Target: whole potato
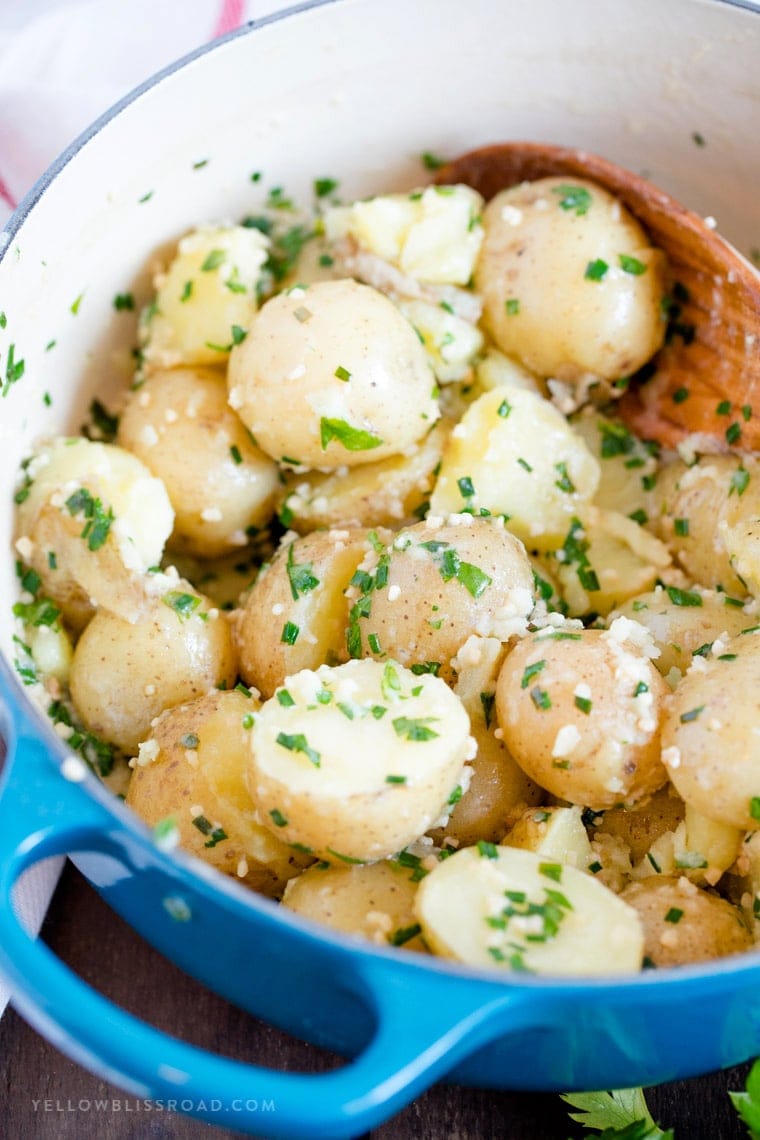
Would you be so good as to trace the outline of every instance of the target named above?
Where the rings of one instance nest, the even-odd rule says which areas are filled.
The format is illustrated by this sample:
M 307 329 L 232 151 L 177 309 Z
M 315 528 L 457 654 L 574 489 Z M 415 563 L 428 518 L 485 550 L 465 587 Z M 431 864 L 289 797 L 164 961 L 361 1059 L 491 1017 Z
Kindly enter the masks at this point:
M 720 589 L 742 597 L 749 593 L 760 596 L 760 467 L 753 456 L 703 456 L 690 466 L 678 461 L 665 466 L 658 476 L 654 492 L 657 508 L 656 517 L 660 535 L 667 542 L 687 574 L 702 586 Z
M 641 628 L 620 618 L 609 630 L 558 631 L 547 636 L 533 635 L 518 643 L 507 657 L 498 678 L 495 708 L 507 747 L 527 774 L 545 789 L 567 801 L 599 810 L 634 802 L 655 792 L 668 778 L 660 758 L 660 728 L 666 685 L 641 647 Z
M 744 830 L 754 830 L 760 827 L 760 736 L 757 732 L 760 712 L 760 636 L 755 631 L 739 635 L 721 645 L 719 653 L 708 658 L 695 658 L 687 674 L 679 684 L 668 703 L 662 734 L 663 758 L 675 787 L 686 802 L 707 818 Z
M 152 720 L 164 710 L 200 696 L 219 685 L 232 686 L 238 670 L 228 622 L 218 610 L 209 607 L 208 601 L 185 581 L 168 579 L 166 592 L 152 598 L 144 615 L 132 624 L 102 609 L 92 619 L 77 643 L 69 675 L 72 700 L 87 729 L 133 756 L 140 742 L 147 738 Z
M 248 544 L 251 529 L 261 528 L 270 520 L 279 486 L 278 466 L 251 442 L 248 432 L 228 404 L 225 377 L 213 369 L 180 368 L 152 373 L 138 390 L 131 392 L 120 421 L 118 439 L 120 444 L 142 460 L 152 473 L 162 479 L 176 515 L 171 545 L 176 549 L 204 557 L 218 557 Z
M 446 521 L 430 514 L 425 522 L 400 530 L 384 551 L 370 554 L 357 573 L 358 582 L 348 592 L 353 602 L 348 635 L 351 656 L 369 653 L 381 658 L 387 654 L 408 666 L 429 664 L 441 678 L 453 678 L 452 658 L 471 634 L 507 639 L 514 631 L 523 629 L 534 604 L 532 569 L 521 543 L 505 527 L 501 518 L 450 515 Z
M 577 179 L 547 178 L 503 190 L 490 201 L 484 213 L 485 237 L 476 268 L 475 284 L 484 301 L 484 322 L 498 348 L 541 376 L 572 382 L 591 376 L 610 381 L 629 375 L 646 363 L 663 343 L 665 328 L 660 306 L 667 289 L 665 255 L 653 248 L 640 225 L 618 200 L 596 184 Z
M 394 945 L 422 952 L 427 952 L 412 908 L 418 881 L 415 871 L 391 859 L 359 866 L 318 866 L 305 871 L 288 884 L 283 900 L 283 905 L 301 915 L 340 931 L 365 938 L 378 945 Z
M 310 858 L 292 850 L 256 820 L 256 810 L 245 782 L 250 733 L 258 701 L 238 691 L 213 691 L 191 702 L 167 710 L 157 718 L 135 764 L 125 802 L 152 827 L 170 820 L 177 831 L 180 847 L 266 896 L 279 897 L 287 881 L 302 870 Z
M 647 628 L 660 652 L 653 661 L 661 674 L 667 677 L 674 668 L 682 674 L 686 672 L 695 655 L 709 654 L 713 642 L 734 636 L 755 622 L 741 607 L 727 603 L 725 593 L 700 589 L 685 591 L 658 585 L 654 590 L 631 599 L 621 605 L 610 615 L 610 619 L 622 615 L 638 622 Z
M 373 288 L 349 279 L 298 287 L 269 299 L 254 319 L 244 340 L 232 350 L 228 373 L 230 403 L 266 453 L 286 465 L 330 469 L 360 465 L 401 453 L 422 438 L 440 414 L 433 391 L 434 377 L 416 333 L 390 300 Z
M 618 897 L 636 910 L 643 924 L 645 939 L 644 950 L 645 962 L 659 968 L 703 961 L 746 951 L 752 948 L 753 940 L 740 911 L 726 900 L 699 888 L 684 878 L 654 876 L 630 885 Z
M 376 532 L 350 528 L 344 530 L 316 531 L 304 537 L 286 536 L 278 552 L 257 579 L 235 621 L 235 634 L 243 679 L 268 698 L 290 673 L 345 659 L 348 606 L 345 591 L 356 568 L 371 548 L 372 541 L 382 547 L 382 541 Z

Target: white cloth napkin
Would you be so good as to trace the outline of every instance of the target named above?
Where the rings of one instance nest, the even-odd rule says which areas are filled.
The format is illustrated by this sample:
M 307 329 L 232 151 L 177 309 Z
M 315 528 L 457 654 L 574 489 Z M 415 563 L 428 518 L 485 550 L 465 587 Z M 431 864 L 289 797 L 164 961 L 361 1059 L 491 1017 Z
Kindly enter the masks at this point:
M 195 48 L 252 20 L 292 6 L 295 0 L 5 0 L 0 3 L 0 228 L 41 173 L 84 128 L 119 98 L 161 68 Z M 38 931 L 63 864 L 61 859 L 47 860 L 24 875 L 13 898 L 20 918 L 30 930 Z M 8 995 L 0 985 L 0 1016 L 8 1001 Z

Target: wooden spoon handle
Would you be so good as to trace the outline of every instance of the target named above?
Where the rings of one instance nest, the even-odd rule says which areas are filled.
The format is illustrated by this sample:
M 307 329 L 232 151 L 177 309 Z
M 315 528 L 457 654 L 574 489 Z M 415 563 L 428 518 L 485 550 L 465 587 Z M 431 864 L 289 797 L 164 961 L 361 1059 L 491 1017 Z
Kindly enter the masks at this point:
M 754 450 L 760 448 L 760 279 L 747 262 L 695 213 L 641 177 L 601 157 L 585 151 L 539 143 L 514 142 L 479 148 L 456 158 L 436 172 L 437 184 L 462 182 L 475 188 L 487 199 L 503 189 L 523 181 L 562 175 L 593 180 L 618 197 L 645 227 L 653 243 L 668 254 L 675 294 L 669 302 L 670 329 L 668 342 L 655 358 L 649 381 L 637 385 L 620 400 L 620 414 L 637 433 L 670 446 L 692 433 L 706 433 L 721 448 L 737 447 Z

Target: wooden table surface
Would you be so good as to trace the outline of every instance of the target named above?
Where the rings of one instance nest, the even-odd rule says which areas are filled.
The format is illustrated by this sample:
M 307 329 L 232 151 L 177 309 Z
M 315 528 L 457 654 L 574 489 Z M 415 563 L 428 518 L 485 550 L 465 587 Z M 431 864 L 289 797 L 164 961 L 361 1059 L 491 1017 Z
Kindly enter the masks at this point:
M 67 866 L 43 929 L 43 938 L 72 968 L 118 1003 L 162 1029 L 241 1060 L 317 1072 L 336 1063 L 331 1056 L 264 1025 L 210 993 L 161 957 L 105 906 L 97 894 L 73 867 Z M 222 1140 L 239 1134 L 184 1117 L 136 1110 L 139 1102 L 78 1067 L 35 1034 L 11 1009 L 0 1022 L 0 1136 L 9 1140 L 189 1140 Z M 439 1084 L 372 1134 L 370 1140 L 565 1140 L 583 1134 L 568 1118 L 565 1107 L 556 1095 L 485 1091 Z M 726 1072 L 649 1091 L 649 1104 L 661 1127 L 677 1125 L 676 1140 L 746 1140 L 747 1134 L 731 1106 L 726 1090 L 743 1088 L 747 1065 Z

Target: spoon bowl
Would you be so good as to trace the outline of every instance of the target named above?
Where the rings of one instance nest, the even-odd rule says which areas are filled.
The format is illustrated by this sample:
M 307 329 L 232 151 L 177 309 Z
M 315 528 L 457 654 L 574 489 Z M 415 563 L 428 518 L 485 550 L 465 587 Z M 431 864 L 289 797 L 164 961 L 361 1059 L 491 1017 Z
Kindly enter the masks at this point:
M 663 318 L 669 321 L 665 344 L 648 365 L 636 375 L 618 405 L 620 416 L 639 435 L 672 448 L 690 435 L 700 451 L 760 450 L 760 277 L 749 263 L 715 231 L 713 220 L 704 219 L 642 177 L 590 152 L 542 143 L 516 141 L 477 148 L 456 158 L 436 171 L 437 184 L 465 183 L 488 199 L 509 186 L 550 176 L 567 176 L 592 180 L 619 198 L 644 227 L 653 243 L 667 254 L 671 275 L 671 293 L 663 301 Z

